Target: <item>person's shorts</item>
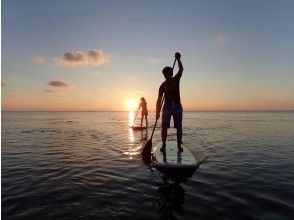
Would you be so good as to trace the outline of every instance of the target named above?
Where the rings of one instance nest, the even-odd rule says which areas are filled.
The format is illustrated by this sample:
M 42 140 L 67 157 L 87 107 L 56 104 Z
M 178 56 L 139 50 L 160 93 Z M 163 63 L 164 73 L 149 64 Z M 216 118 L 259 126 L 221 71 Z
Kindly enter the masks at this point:
M 148 114 L 148 112 L 143 112 L 142 110 L 141 115 L 143 116 L 147 116 Z
M 170 124 L 171 116 L 173 116 L 174 123 L 174 127 L 177 128 L 181 128 L 182 126 L 182 121 L 183 111 L 182 106 L 175 106 L 171 108 L 164 108 L 162 114 L 162 128 L 166 128 L 164 129 L 170 128 Z

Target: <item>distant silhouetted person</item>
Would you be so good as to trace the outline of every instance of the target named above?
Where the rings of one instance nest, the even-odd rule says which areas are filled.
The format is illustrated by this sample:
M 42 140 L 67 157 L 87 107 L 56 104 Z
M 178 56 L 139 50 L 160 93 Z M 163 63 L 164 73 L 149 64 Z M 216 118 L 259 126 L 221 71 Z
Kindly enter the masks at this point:
M 180 90 L 179 86 L 183 71 L 183 68 L 181 60 L 181 54 L 176 52 L 175 57 L 178 62 L 179 70 L 177 74 L 173 77 L 173 68 L 168 66 L 163 69 L 162 72 L 166 80 L 162 83 L 160 87 L 156 107 L 156 119 L 160 118 L 160 110 L 162 97 L 164 94 L 164 103 L 162 113 L 162 146 L 160 150 L 164 153 L 166 146 L 167 130 L 170 126 L 170 122 L 171 116 L 173 116 L 174 126 L 177 130 L 177 137 L 178 149 L 181 153 L 184 149 L 181 147 L 182 141 L 182 119 L 183 111 L 180 98 Z
M 142 127 L 143 119 L 145 117 L 146 124 L 146 128 L 148 126 L 148 122 L 147 115 L 148 117 L 147 103 L 144 98 L 143 96 L 141 99 L 140 106 L 139 104 L 138 111 L 141 107 L 142 108 L 141 115 L 141 122 L 140 126 Z

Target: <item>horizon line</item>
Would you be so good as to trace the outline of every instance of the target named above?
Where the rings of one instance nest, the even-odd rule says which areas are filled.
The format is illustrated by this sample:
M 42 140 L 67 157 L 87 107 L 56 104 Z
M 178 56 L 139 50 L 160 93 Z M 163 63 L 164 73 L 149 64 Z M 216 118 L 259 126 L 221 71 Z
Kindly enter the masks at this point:
M 1 110 L 1 112 L 132 112 L 132 111 L 124 110 Z M 249 110 L 245 110 L 241 109 L 239 110 L 185 110 L 182 112 L 289 112 L 294 111 L 294 109 L 273 109 L 259 110 L 261 109 L 253 110 L 255 109 Z M 152 110 L 148 112 L 154 112 L 156 111 Z M 136 111 L 134 109 L 133 112 Z

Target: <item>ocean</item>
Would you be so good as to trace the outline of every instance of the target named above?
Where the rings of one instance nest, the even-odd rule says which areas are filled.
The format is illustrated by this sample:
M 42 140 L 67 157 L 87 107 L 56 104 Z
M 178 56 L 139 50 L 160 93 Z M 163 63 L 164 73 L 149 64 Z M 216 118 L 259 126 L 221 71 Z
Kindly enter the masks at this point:
M 140 153 L 145 141 L 149 139 L 152 128 L 145 131 L 134 131 L 129 128 L 134 118 L 134 113 L 126 112 L 2 112 L 1 143 L 2 219 L 208 219 L 294 219 L 294 112 L 273 112 L 184 112 L 183 125 L 183 143 L 192 153 L 198 161 L 208 157 L 191 178 L 184 180 L 179 184 L 174 184 L 173 179 L 168 179 L 161 173 L 143 163 Z M 160 141 L 160 122 L 153 137 L 153 146 Z M 170 128 L 168 134 L 168 140 L 176 140 L 176 129 Z M 154 112 L 149 114 L 150 126 L 154 124 Z

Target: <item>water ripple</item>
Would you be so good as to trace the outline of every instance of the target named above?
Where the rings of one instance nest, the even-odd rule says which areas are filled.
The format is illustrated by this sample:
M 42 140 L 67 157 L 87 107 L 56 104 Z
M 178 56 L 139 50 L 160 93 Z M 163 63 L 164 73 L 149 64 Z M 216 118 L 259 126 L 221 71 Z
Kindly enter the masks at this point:
M 128 127 L 129 123 L 128 113 L 120 112 L 112 112 L 38 113 L 8 113 L 4 112 L 2 118 L 2 217 L 6 219 L 74 219 L 78 218 L 95 219 L 245 219 L 292 219 L 294 215 L 294 196 L 293 192 L 294 182 L 294 126 L 293 113 L 235 113 L 189 112 L 184 114 L 183 142 L 191 151 L 198 161 L 209 155 L 208 160 L 197 171 L 192 178 L 185 180 L 179 185 L 154 169 L 150 169 L 142 162 L 140 154 L 142 148 L 148 139 L 151 131 L 134 131 Z M 160 129 L 156 127 L 153 143 L 160 141 Z M 170 128 L 168 139 L 175 140 L 176 131 Z M 150 119 L 154 116 L 151 112 Z

